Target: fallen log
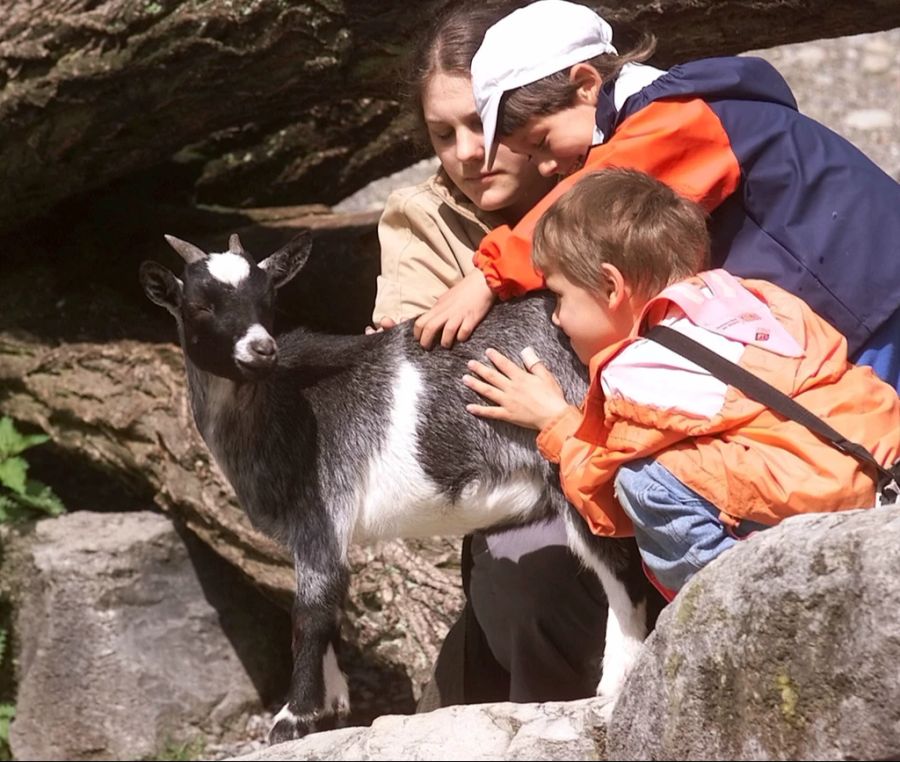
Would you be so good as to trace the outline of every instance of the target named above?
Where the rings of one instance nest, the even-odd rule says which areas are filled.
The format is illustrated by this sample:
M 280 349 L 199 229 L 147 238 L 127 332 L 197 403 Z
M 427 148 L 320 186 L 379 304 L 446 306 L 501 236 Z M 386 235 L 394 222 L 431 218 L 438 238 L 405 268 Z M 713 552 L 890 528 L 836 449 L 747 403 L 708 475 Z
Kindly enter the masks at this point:
M 433 14 L 434 1 L 417 5 L 413 14 L 405 0 L 363 1 L 264 0 L 237 3 L 218 0 L 159 0 L 137 3 L 126 0 L 9 0 L 0 16 L 0 233 L 47 212 L 54 204 L 177 157 L 193 171 L 183 181 L 203 202 L 240 206 L 335 202 L 377 178 L 414 162 L 424 154 L 411 143 L 411 128 L 398 103 L 398 80 L 405 55 Z M 808 0 L 640 0 L 597 4 L 613 24 L 620 44 L 626 44 L 641 31 L 651 31 L 660 39 L 655 64 L 664 65 L 694 57 L 727 54 L 793 42 L 894 28 L 900 24 L 900 5 L 893 0 L 862 0 L 852 3 Z

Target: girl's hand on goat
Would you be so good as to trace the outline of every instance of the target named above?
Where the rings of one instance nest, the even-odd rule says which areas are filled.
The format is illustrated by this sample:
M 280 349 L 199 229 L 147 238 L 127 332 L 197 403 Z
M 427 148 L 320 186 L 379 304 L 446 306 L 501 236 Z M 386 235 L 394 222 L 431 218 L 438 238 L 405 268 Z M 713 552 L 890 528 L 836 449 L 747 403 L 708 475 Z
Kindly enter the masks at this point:
M 494 368 L 475 360 L 469 361 L 468 368 L 474 375 L 465 374 L 462 380 L 465 385 L 492 403 L 492 405 L 470 404 L 465 407 L 469 412 L 477 416 L 510 422 L 523 427 L 541 430 L 566 411 L 568 404 L 554 375 L 542 361 L 530 363 L 530 370 L 524 369 L 495 349 L 487 349 L 486 354 Z
M 435 339 L 439 336 L 441 345 L 445 348 L 449 348 L 457 341 L 465 341 L 488 313 L 494 301 L 494 295 L 480 270 L 476 269 L 467 275 L 439 298 L 432 308 L 417 318 L 414 325 L 414 334 L 424 348 L 430 349 Z
M 380 322 L 377 327 L 373 326 L 366 326 L 364 330 L 366 335 L 371 335 L 394 327 L 399 323 L 391 318 L 385 317 Z

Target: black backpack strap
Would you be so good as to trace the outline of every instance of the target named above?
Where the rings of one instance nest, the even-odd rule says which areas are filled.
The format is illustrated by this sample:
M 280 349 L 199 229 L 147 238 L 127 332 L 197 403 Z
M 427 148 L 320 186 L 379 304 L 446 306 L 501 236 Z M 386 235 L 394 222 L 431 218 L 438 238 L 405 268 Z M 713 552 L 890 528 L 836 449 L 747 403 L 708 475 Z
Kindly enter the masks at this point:
M 880 505 L 897 502 L 900 497 L 900 460 L 889 470 L 880 465 L 866 448 L 847 439 L 820 418 L 777 389 L 750 372 L 724 358 L 682 333 L 663 325 L 657 325 L 642 335 L 685 357 L 706 370 L 720 380 L 740 390 L 748 397 L 776 412 L 803 425 L 844 453 L 852 456 L 875 469 L 878 475 L 877 484 Z

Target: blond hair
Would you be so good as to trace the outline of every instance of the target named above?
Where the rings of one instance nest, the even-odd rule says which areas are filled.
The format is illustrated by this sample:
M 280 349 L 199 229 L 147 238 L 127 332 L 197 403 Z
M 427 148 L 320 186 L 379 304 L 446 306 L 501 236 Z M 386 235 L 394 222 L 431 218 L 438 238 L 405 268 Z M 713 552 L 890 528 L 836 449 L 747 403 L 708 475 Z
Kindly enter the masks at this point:
M 587 175 L 556 201 L 539 220 L 534 231 L 532 260 L 536 268 L 546 274 L 559 273 L 573 283 L 594 293 L 601 292 L 600 267 L 606 262 L 620 270 L 626 282 L 638 293 L 647 297 L 653 296 L 671 283 L 708 268 L 710 246 L 706 214 L 699 205 L 679 195 L 667 185 L 647 174 L 631 169 L 608 168 Z

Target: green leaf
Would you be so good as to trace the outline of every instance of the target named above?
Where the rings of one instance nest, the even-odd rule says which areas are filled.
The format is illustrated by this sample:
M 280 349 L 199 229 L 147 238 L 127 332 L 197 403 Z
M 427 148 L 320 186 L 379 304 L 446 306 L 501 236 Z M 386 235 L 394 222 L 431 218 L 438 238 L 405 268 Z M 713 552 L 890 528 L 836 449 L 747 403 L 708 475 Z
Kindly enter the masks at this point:
M 20 495 L 25 493 L 26 489 L 28 465 L 24 459 L 19 457 L 13 457 L 5 460 L 0 460 L 0 484 Z
M 33 510 L 42 512 L 52 516 L 59 515 L 66 511 L 63 503 L 50 487 L 36 480 L 27 480 L 25 493 L 14 497 L 24 506 Z
M 15 500 L 11 496 L 0 491 L 0 523 L 12 523 L 24 517 L 25 513 L 25 509 Z
M 25 450 L 48 441 L 49 437 L 43 434 L 24 435 L 17 431 L 10 417 L 2 417 L 0 421 L 0 461 L 19 454 Z
M 19 453 L 31 447 L 47 441 L 48 437 L 42 434 L 32 435 L 23 435 L 18 432 L 9 416 L 0 419 L 0 522 L 15 522 L 29 517 L 30 513 L 37 512 L 52 516 L 60 515 L 65 509 L 63 503 L 50 487 L 37 480 L 27 478 L 28 464 L 24 457 L 18 457 Z
M 13 759 L 8 745 L 9 737 L 9 728 L 11 721 L 15 715 L 15 705 L 7 703 L 0 703 L 0 759 Z

